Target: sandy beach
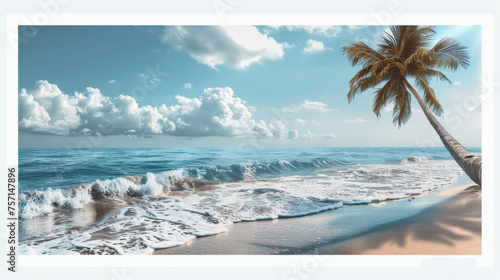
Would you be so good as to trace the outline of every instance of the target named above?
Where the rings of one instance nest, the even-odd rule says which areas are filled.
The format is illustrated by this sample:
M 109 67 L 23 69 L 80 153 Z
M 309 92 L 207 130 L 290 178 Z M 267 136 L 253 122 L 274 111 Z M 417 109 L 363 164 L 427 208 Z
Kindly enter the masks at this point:
M 481 191 L 477 185 L 467 185 L 446 190 L 435 195 L 449 198 L 443 203 L 426 209 L 421 213 L 422 217 L 412 217 L 399 221 L 395 221 L 393 225 L 388 225 L 389 230 L 377 232 L 351 241 L 331 253 L 336 254 L 398 255 L 481 255 Z
M 397 201 L 357 206 L 345 206 L 339 209 L 305 217 L 254 222 L 237 223 L 230 226 L 226 232 L 212 236 L 195 239 L 181 246 L 155 251 L 154 254 L 190 254 L 195 255 L 214 254 L 243 254 L 247 255 L 272 254 L 345 254 L 360 255 L 364 254 L 375 255 L 476 255 L 481 254 L 481 189 L 474 185 L 463 185 L 428 194 Z

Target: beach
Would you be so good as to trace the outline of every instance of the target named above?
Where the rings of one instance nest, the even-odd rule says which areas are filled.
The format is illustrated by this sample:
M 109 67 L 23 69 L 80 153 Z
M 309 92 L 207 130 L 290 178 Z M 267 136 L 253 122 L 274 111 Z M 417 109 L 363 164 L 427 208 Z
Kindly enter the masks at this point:
M 171 254 L 190 254 L 194 255 L 215 254 L 303 254 L 364 255 L 481 255 L 481 191 L 478 186 L 469 184 L 450 188 L 425 195 L 401 200 L 369 205 L 346 207 L 305 217 L 233 224 L 226 232 L 212 236 L 196 239 L 178 247 L 153 251 L 156 255 Z M 346 229 L 341 226 L 345 223 L 358 224 L 357 227 Z M 378 220 L 379 224 L 374 227 L 374 220 Z
M 230 254 L 249 255 L 272 254 L 368 254 L 377 249 L 393 254 L 408 243 L 408 239 L 431 240 L 452 248 L 457 240 L 468 240 L 467 233 L 480 233 L 480 220 L 471 218 L 450 228 L 449 223 L 455 223 L 463 217 L 445 216 L 459 211 L 456 199 L 463 196 L 450 189 L 472 183 L 444 149 L 394 148 L 274 148 L 251 149 L 219 148 L 114 149 L 92 151 L 68 149 L 20 149 L 24 173 L 20 173 L 20 253 L 41 255 L 84 254 L 122 254 L 126 255 L 169 254 Z M 471 204 L 467 213 L 479 213 L 481 199 L 465 200 Z M 64 164 L 78 161 L 89 170 L 101 169 L 103 173 L 83 172 L 73 164 Z M 60 176 L 50 176 L 54 166 L 58 166 Z M 430 254 L 422 245 L 416 245 L 422 254 Z M 405 229 L 416 225 L 422 228 L 416 231 Z M 53 152 L 64 156 L 65 160 L 52 156 Z M 385 248 L 392 243 L 398 245 L 395 249 Z M 126 162 L 124 158 L 134 158 L 133 163 Z M 437 231 L 436 237 L 426 233 Z
M 395 221 L 393 225 L 389 225 L 390 230 L 383 231 L 368 235 L 349 242 L 333 252 L 334 254 L 397 255 L 481 255 L 481 189 L 476 185 L 466 185 L 446 190 L 437 194 L 448 198 L 443 203 L 426 209 L 422 212 L 420 217 L 411 217 L 403 221 Z

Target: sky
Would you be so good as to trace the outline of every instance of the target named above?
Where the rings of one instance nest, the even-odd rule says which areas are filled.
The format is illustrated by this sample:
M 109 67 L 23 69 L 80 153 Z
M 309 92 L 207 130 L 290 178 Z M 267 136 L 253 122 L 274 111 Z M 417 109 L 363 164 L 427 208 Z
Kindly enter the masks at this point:
M 20 147 L 55 146 L 59 147 L 140 146 L 155 147 L 190 146 L 355 147 L 443 146 L 416 102 L 412 102 L 412 118 L 400 129 L 393 124 L 391 108 L 385 108 L 379 119 L 372 111 L 373 89 L 360 94 L 349 104 L 347 97 L 350 78 L 362 68 L 350 65 L 341 49 L 355 41 L 362 41 L 375 48 L 380 35 L 388 26 L 43 26 L 37 28 L 37 35 L 19 45 L 19 143 Z M 481 107 L 477 98 L 481 85 L 481 30 L 479 26 L 436 26 L 435 41 L 447 36 L 453 37 L 468 48 L 471 59 L 470 67 L 456 72 L 444 71 L 454 84 L 434 80 L 431 84 L 444 110 L 443 116 L 437 118 L 459 142 L 469 147 L 481 147 Z

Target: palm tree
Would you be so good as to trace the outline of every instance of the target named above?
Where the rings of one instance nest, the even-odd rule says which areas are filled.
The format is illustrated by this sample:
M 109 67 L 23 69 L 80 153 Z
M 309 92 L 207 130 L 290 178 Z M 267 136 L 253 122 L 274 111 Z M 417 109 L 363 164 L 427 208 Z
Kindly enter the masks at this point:
M 378 51 L 361 42 L 356 42 L 342 48 L 352 66 L 359 65 L 363 67 L 350 81 L 350 90 L 347 97 L 350 103 L 357 94 L 371 88 L 382 86 L 375 90 L 373 102 L 373 112 L 380 118 L 380 110 L 387 105 L 393 106 L 393 123 L 399 127 L 407 122 L 411 116 L 411 94 L 416 99 L 431 124 L 441 139 L 444 145 L 455 160 L 468 176 L 477 184 L 481 186 L 481 171 L 482 159 L 469 152 L 454 138 L 447 132 L 434 115 L 441 115 L 443 111 L 434 91 L 429 84 L 431 79 L 435 78 L 452 83 L 439 69 L 455 71 L 469 66 L 469 55 L 465 48 L 452 38 L 446 37 L 438 41 L 431 49 L 427 48 L 435 32 L 432 26 L 390 26 L 390 32 L 386 31 L 380 35 L 381 41 L 378 45 Z M 423 99 L 407 79 L 412 77 L 415 85 L 423 91 Z

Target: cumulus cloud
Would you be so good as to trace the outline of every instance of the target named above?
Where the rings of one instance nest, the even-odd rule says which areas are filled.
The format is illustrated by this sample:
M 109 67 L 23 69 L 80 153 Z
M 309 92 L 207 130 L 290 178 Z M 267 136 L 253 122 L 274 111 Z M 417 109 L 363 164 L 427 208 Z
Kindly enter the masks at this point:
M 117 82 L 115 81 L 117 80 L 112 79 L 111 81 L 110 79 L 108 83 L 112 84 Z
M 324 51 L 325 49 L 324 44 L 321 42 L 310 39 L 306 42 L 306 46 L 303 48 L 302 52 L 308 54 L 319 53 Z
M 27 91 L 23 88 L 19 95 L 19 128 L 21 132 L 63 135 L 116 135 L 120 134 L 146 136 L 154 134 L 163 134 L 194 137 L 213 136 L 269 138 L 297 138 L 298 132 L 294 130 L 289 130 L 283 122 L 278 120 L 271 123 L 253 120 L 251 113 L 251 106 L 247 106 L 245 101 L 235 96 L 232 89 L 228 87 L 220 88 L 207 88 L 199 98 L 188 98 L 180 95 L 176 96 L 177 104 L 170 106 L 163 105 L 159 107 L 145 106 L 140 107 L 133 97 L 122 95 L 113 98 L 105 96 L 97 89 L 89 87 L 82 93 L 76 92 L 72 96 L 64 93 L 57 86 L 44 81 L 38 81 L 34 90 Z
M 345 119 L 344 121 L 348 123 L 360 123 L 367 122 L 367 120 L 359 118 L 357 119 Z
M 190 83 L 185 83 L 184 86 L 184 88 L 189 89 L 193 88 L 192 87 L 192 84 Z
M 324 137 L 322 138 L 329 139 L 335 139 L 336 136 L 335 135 L 333 132 L 329 132 L 331 133 L 326 133 L 322 135 Z
M 19 127 L 20 131 L 29 131 L 38 133 L 61 134 L 67 134 L 69 130 L 77 129 L 81 122 L 81 120 L 77 110 L 78 100 L 63 94 L 57 86 L 41 81 L 36 84 L 37 88 L 29 93 L 23 88 L 19 95 Z
M 454 82 L 453 85 L 457 86 L 461 86 L 461 82 Z
M 290 132 L 282 121 L 278 120 L 279 121 L 276 121 L 271 124 L 267 124 L 263 121 L 257 122 L 253 127 L 253 131 L 254 135 L 258 138 L 276 138 L 278 139 L 289 138 L 293 137 L 294 133 L 290 134 L 288 133 Z
M 198 98 L 188 98 L 181 96 L 175 96 L 179 104 L 168 107 L 164 105 L 160 107 L 159 111 L 175 121 L 177 127 L 172 134 L 182 136 L 245 136 L 258 133 L 253 133 L 256 122 L 251 119 L 251 114 L 244 101 L 239 98 L 233 96 L 232 88 L 226 87 L 224 88 L 211 88 L 205 89 L 204 93 Z
M 342 26 L 327 26 L 305 25 L 290 25 L 282 26 L 276 25 L 278 26 L 269 26 L 268 28 L 276 30 L 283 29 L 290 31 L 304 31 L 312 35 L 319 35 L 329 37 L 336 37 L 341 31 L 342 33 Z
M 178 50 L 185 50 L 193 58 L 200 63 L 207 65 L 215 69 L 220 65 L 236 69 L 244 69 L 255 63 L 260 63 L 265 59 L 274 60 L 283 58 L 284 53 L 282 44 L 276 42 L 275 39 L 259 32 L 257 28 L 253 26 L 167 26 L 160 38 L 162 42 L 167 44 Z

